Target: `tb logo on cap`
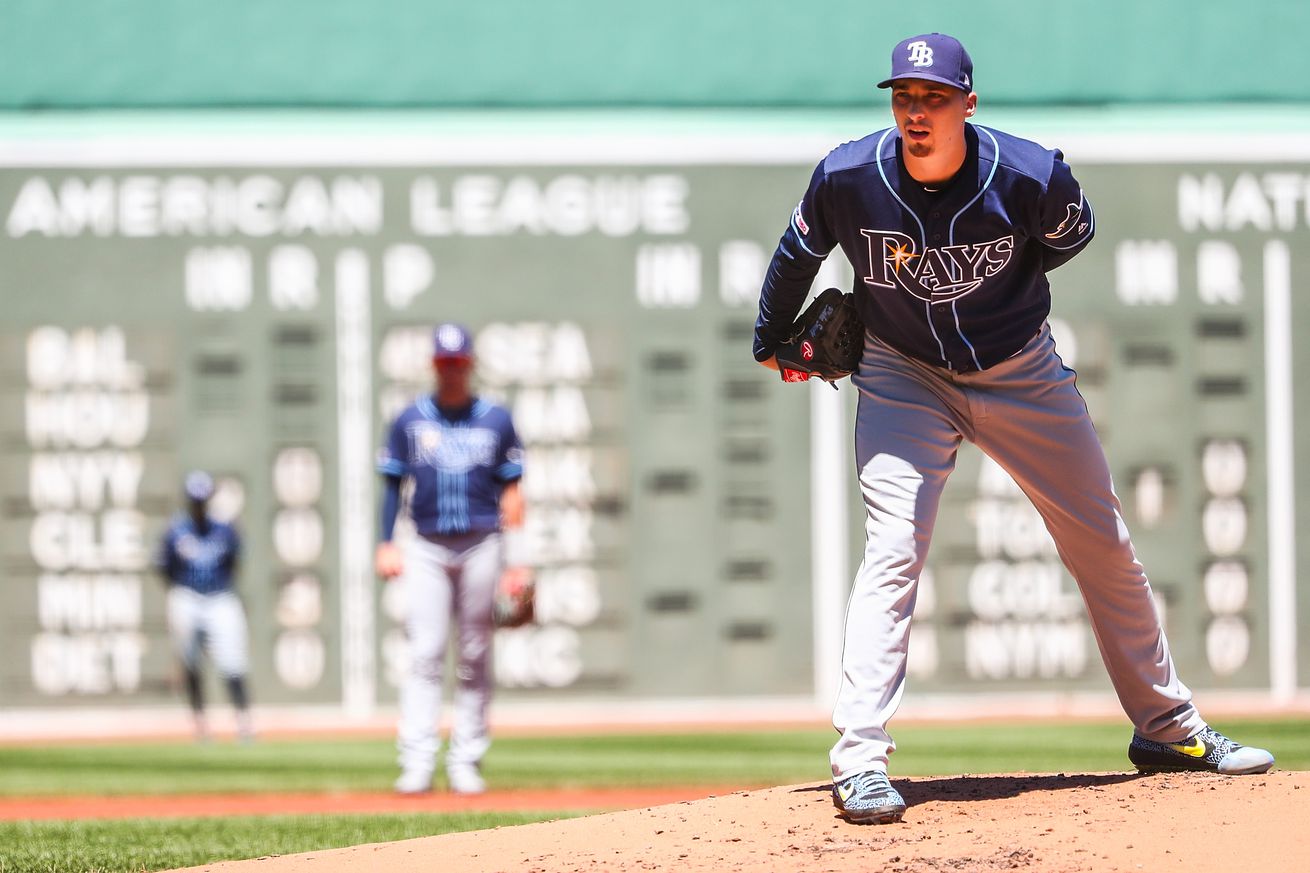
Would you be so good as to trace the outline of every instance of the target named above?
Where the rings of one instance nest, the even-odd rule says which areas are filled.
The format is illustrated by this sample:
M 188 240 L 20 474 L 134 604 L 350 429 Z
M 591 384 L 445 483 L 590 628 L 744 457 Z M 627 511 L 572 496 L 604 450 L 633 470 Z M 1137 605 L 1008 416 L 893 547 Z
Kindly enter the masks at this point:
M 921 40 L 910 43 L 907 47 L 909 51 L 908 60 L 916 67 L 932 66 L 933 62 L 933 51 L 926 41 Z

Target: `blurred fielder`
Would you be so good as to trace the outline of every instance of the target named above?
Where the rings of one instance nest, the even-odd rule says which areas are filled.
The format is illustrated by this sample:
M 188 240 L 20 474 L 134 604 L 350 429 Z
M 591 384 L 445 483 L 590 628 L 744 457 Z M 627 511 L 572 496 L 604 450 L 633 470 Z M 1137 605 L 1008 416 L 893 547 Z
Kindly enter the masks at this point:
M 528 577 L 521 537 L 523 505 L 518 482 L 522 474 L 522 448 L 508 411 L 473 394 L 471 383 L 474 361 L 471 337 L 462 326 L 447 323 L 436 328 L 434 335 L 435 394 L 418 397 L 391 425 L 377 464 L 385 483 L 381 514 L 381 541 L 376 552 L 376 572 L 388 580 L 404 574 L 410 671 L 401 690 L 398 748 L 401 773 L 394 786 L 400 794 L 430 791 L 439 747 L 438 733 L 444 667 L 452 620 L 455 626 L 456 664 L 453 723 L 446 763 L 447 782 L 453 792 L 471 794 L 486 790 L 479 764 L 490 745 L 487 717 L 492 691 L 490 656 L 497 585 L 524 590 Z M 404 553 L 392 541 L 404 479 L 413 482 L 409 511 L 418 533 Z
M 246 682 L 248 664 L 246 616 L 233 587 L 240 549 L 239 537 L 232 526 L 209 517 L 207 505 L 214 492 L 214 481 L 206 471 L 192 471 L 183 482 L 187 511 L 174 516 L 160 544 L 156 566 L 168 583 L 167 613 L 169 630 L 174 650 L 183 668 L 187 696 L 193 716 L 197 739 L 204 741 L 210 736 L 204 710 L 201 668 L 202 650 L 206 650 L 216 669 L 224 679 L 236 712 L 238 735 L 245 742 L 254 738 L 250 715 Z

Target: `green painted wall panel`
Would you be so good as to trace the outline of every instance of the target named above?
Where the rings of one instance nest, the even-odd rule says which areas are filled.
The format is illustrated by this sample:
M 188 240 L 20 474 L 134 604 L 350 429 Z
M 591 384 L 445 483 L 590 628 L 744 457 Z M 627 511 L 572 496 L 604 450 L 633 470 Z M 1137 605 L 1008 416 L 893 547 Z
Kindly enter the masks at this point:
M 377 106 L 849 106 L 869 103 L 896 41 L 915 32 L 944 31 L 960 36 L 973 55 L 983 99 L 1014 104 L 1131 102 L 1302 101 L 1310 67 L 1299 38 L 1310 29 L 1310 8 L 1297 0 L 1132 2 L 1128 0 L 1051 4 L 1030 0 L 888 5 L 842 0 L 815 7 L 778 0 L 702 3 L 685 0 L 639 5 L 602 0 L 574 0 L 545 4 L 521 0 L 494 0 L 479 4 L 393 0 L 380 3 L 240 0 L 225 4 L 144 0 L 74 4 L 11 0 L 0 14 L 0 107 Z
M 257 702 L 340 702 L 364 677 L 374 699 L 389 703 L 404 656 L 393 589 L 359 588 L 361 533 L 366 569 L 376 506 L 357 492 L 389 411 L 425 387 L 428 327 L 457 316 L 478 330 L 485 389 L 514 403 L 530 446 L 528 491 L 547 609 L 540 626 L 501 635 L 498 662 L 506 695 L 635 696 L 806 695 L 815 690 L 810 395 L 825 388 L 784 386 L 748 358 L 760 273 L 821 149 L 740 121 L 688 135 L 686 116 L 671 114 L 640 128 L 623 118 L 589 144 L 590 158 L 546 158 L 557 121 L 523 116 L 524 141 L 489 158 L 475 125 L 439 138 L 420 120 L 379 131 L 353 117 L 306 137 L 231 135 L 217 159 L 208 127 L 160 121 L 106 135 L 93 118 L 32 125 L 0 141 L 0 268 L 6 312 L 0 343 L 0 703 L 30 706 L 171 699 L 161 593 L 133 536 L 150 545 L 175 506 L 180 473 L 194 464 L 216 469 L 248 538 L 242 587 L 251 616 Z M 1287 432 L 1299 460 L 1307 451 L 1305 387 L 1295 378 L 1289 419 L 1270 418 L 1270 339 L 1307 335 L 1306 160 L 1253 158 L 1250 140 L 1211 139 L 1209 156 L 1138 155 L 1142 131 L 1089 141 L 1076 115 L 1047 118 L 1097 209 L 1098 240 L 1053 276 L 1057 338 L 1098 424 L 1139 553 L 1153 579 L 1185 680 L 1196 689 L 1264 689 L 1276 678 L 1274 590 L 1280 517 L 1310 518 L 1310 468 L 1281 469 L 1268 455 L 1271 437 Z M 970 692 L 1108 688 L 1076 592 L 1023 498 L 974 451 L 965 450 L 946 493 L 916 620 L 913 675 L 917 691 Z M 140 464 L 118 492 L 88 473 L 50 474 L 48 465 Z M 1305 549 L 1292 566 L 1295 626 L 1310 627 Z M 863 509 L 849 499 L 850 570 L 858 560 Z M 1285 373 L 1310 372 L 1305 344 L 1292 343 Z M 1310 648 L 1302 638 L 1290 655 L 1305 684 Z M 1291 503 L 1270 505 L 1272 484 L 1292 478 Z M 1266 325 L 1265 308 L 1283 294 L 1291 315 Z M 374 629 L 351 625 L 359 589 Z M 95 551 L 111 524 L 116 560 Z M 136 429 L 131 412 L 144 395 L 149 424 Z M 80 612 L 90 590 L 109 613 Z M 363 645 L 374 662 L 351 660 L 351 644 Z M 154 220 L 161 202 L 177 224 Z

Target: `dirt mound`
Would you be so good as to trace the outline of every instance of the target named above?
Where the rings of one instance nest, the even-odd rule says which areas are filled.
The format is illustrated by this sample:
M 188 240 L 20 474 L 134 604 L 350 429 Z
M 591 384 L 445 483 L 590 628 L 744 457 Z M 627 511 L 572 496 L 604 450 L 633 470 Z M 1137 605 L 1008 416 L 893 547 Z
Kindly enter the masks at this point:
M 778 787 L 584 818 L 193 868 L 226 873 L 338 873 L 361 870 L 423 870 L 531 873 L 655 870 L 698 871 L 862 871 L 878 869 L 900 873 L 1009 870 L 1056 871 L 1187 871 L 1193 873 L 1310 869 L 1310 831 L 1305 827 L 1310 772 L 1275 772 L 1264 776 L 1240 777 L 1182 774 L 1143 776 L 1133 773 L 960 776 L 893 779 L 910 806 L 902 824 L 856 827 L 837 818 L 827 783 Z

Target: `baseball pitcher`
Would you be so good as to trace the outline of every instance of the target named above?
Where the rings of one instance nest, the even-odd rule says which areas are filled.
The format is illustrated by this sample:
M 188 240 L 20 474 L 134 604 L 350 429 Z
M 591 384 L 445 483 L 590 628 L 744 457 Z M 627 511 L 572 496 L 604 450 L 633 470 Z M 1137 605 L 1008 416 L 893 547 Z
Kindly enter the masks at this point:
M 887 727 L 903 695 L 911 618 L 940 498 L 962 440 L 970 440 L 1008 472 L 1038 508 L 1065 564 L 1080 588 L 1106 668 L 1134 731 L 1127 754 L 1139 770 L 1201 770 L 1229 774 L 1265 773 L 1274 763 L 1269 751 L 1239 745 L 1206 725 L 1176 671 L 1143 568 L 1135 556 L 1103 452 L 1071 370 L 1062 363 L 1046 322 L 1051 302 L 1047 274 L 1086 248 L 1096 230 L 1094 210 L 1059 151 L 971 122 L 977 103 L 971 58 L 957 39 L 935 32 L 904 39 L 892 51 L 891 75 L 878 86 L 890 89 L 894 126 L 833 149 L 819 164 L 780 241 L 763 283 L 754 346 L 755 360 L 784 372 L 827 366 L 817 355 L 796 355 L 794 321 L 823 259 L 839 245 L 854 268 L 853 298 L 865 328 L 863 352 L 851 380 L 858 391 L 855 444 L 859 483 L 867 510 L 866 543 L 846 616 L 842 680 L 833 716 L 840 737 L 830 753 L 834 803 L 852 823 L 900 821 L 906 805 L 885 774 L 894 743 Z

